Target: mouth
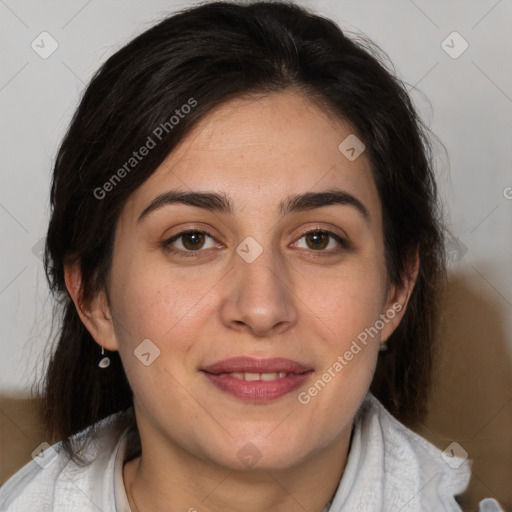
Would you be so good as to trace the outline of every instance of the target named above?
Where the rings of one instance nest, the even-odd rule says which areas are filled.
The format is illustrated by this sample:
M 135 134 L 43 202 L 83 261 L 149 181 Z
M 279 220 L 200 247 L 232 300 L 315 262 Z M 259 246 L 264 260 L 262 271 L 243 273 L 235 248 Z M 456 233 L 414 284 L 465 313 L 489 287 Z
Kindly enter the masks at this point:
M 284 396 L 302 385 L 310 378 L 314 371 L 313 369 L 295 361 L 283 358 L 275 358 L 259 359 L 242 356 L 223 360 L 199 369 L 212 384 L 221 391 L 235 397 L 239 400 L 253 402 L 268 402 Z

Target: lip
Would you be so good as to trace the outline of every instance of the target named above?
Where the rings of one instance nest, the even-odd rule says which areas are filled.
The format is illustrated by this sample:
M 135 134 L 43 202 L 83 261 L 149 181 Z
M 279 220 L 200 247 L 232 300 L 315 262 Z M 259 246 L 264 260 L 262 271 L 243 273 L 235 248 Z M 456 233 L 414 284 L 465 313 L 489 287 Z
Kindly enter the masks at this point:
M 313 370 L 295 361 L 284 358 L 276 358 L 258 359 L 244 356 L 226 359 L 205 367 L 200 370 L 216 388 L 243 401 L 263 403 L 275 400 L 291 392 L 301 386 L 311 377 Z M 230 373 L 286 373 L 287 375 L 271 381 L 244 381 L 226 374 Z

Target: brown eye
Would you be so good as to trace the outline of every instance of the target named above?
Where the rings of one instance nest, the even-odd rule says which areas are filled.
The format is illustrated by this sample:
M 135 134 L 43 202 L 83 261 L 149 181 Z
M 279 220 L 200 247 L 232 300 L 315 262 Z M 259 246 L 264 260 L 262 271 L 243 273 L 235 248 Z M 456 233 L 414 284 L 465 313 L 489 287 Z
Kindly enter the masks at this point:
M 201 248 L 204 244 L 205 238 L 205 234 L 201 232 L 189 232 L 182 235 L 182 242 L 184 247 L 189 250 L 197 250 Z
M 305 235 L 308 247 L 314 250 L 321 250 L 325 248 L 328 244 L 330 236 L 325 232 L 315 231 L 317 232 L 310 232 Z
M 299 248 L 308 250 L 312 252 L 316 252 L 320 255 L 330 255 L 337 254 L 344 250 L 348 250 L 350 246 L 347 241 L 335 233 L 328 231 L 319 229 L 315 229 L 303 233 L 302 235 L 294 245 Z
M 203 249 L 215 247 L 215 240 L 210 234 L 205 231 L 197 230 L 191 230 L 187 231 L 184 231 L 163 242 L 163 248 L 171 252 L 178 253 L 189 256 L 199 252 Z M 207 246 L 208 239 L 210 239 L 210 245 Z

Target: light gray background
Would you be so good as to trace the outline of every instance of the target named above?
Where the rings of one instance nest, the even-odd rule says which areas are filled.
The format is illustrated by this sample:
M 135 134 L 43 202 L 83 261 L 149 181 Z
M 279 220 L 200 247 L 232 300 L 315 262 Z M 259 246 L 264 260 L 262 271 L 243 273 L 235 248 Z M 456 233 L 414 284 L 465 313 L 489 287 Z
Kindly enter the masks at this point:
M 449 161 L 438 146 L 438 173 L 450 228 L 460 246 L 453 255 L 450 272 L 463 274 L 503 311 L 510 358 L 512 353 L 512 198 L 512 159 L 512 4 L 510 0 L 469 1 L 373 0 L 311 0 L 299 2 L 335 20 L 346 30 L 365 33 L 386 51 L 395 65 L 399 76 L 411 85 L 411 94 L 423 117 L 448 149 Z M 41 260 L 36 255 L 38 242 L 44 236 L 48 217 L 48 192 L 52 165 L 57 148 L 85 85 L 102 62 L 125 43 L 167 13 L 196 2 L 114 0 L 68 1 L 1 1 L 0 31 L 2 40 L 0 87 L 2 163 L 0 206 L 2 253 L 0 272 L 1 347 L 0 370 L 0 393 L 27 393 L 34 379 L 49 327 L 51 311 Z M 442 41 L 454 31 L 460 33 L 470 47 L 455 60 L 443 50 Z M 58 49 L 44 60 L 30 46 L 44 30 L 58 42 Z M 461 42 L 450 38 L 446 44 L 457 47 Z
M 451 232 L 451 262 L 443 332 L 443 357 L 437 369 L 431 414 L 420 430 L 422 434 L 443 450 L 453 439 L 461 443 L 475 461 L 471 486 L 473 500 L 495 495 L 507 507 L 512 507 L 511 475 L 512 467 L 512 187 L 512 0 L 301 0 L 302 4 L 337 21 L 345 29 L 366 34 L 388 53 L 400 77 L 410 85 L 411 95 L 424 119 L 446 146 L 448 156 L 436 145 L 439 183 Z M 196 2 L 115 0 L 0 0 L 0 106 L 1 151 L 0 230 L 2 253 L 0 269 L 0 337 L 0 423 L 4 421 L 2 441 L 5 451 L 19 445 L 18 451 L 5 457 L 2 479 L 11 474 L 28 458 L 37 436 L 30 437 L 28 427 L 35 420 L 16 413 L 30 408 L 13 399 L 27 397 L 38 374 L 51 320 L 51 306 L 41 260 L 36 254 L 48 222 L 48 195 L 53 159 L 85 85 L 102 62 L 120 47 L 168 13 Z M 58 49 L 45 60 L 30 47 L 34 40 L 41 46 L 40 34 L 47 31 L 58 43 Z M 455 59 L 441 47 L 444 40 L 456 52 L 462 48 L 456 30 L 470 46 Z
M 450 162 L 440 152 L 439 179 L 452 232 L 461 243 L 463 258 L 454 262 L 450 271 L 464 274 L 503 310 L 510 356 L 512 349 L 512 228 L 512 198 L 512 190 L 506 188 L 512 186 L 512 2 L 508 0 L 453 1 L 439 0 L 311 0 L 300 2 L 336 20 L 343 28 L 367 34 L 387 52 L 396 66 L 399 76 L 412 86 L 412 95 L 424 118 L 447 147 Z M 0 370 L 0 392 L 26 393 L 33 380 L 42 349 L 45 344 L 51 310 L 40 260 L 33 254 L 32 247 L 44 236 L 48 213 L 48 197 L 50 173 L 57 147 L 85 85 L 99 65 L 111 54 L 166 13 L 196 2 L 113 0 L 70 1 L 0 0 L 1 63 L 0 96 L 2 114 L 0 119 L 2 165 L 0 203 L 2 254 L 0 274 L 1 347 Z M 458 31 L 470 46 L 459 58 L 453 59 L 442 49 L 441 42 L 454 31 Z M 31 42 L 44 30 L 58 42 L 58 48 L 48 59 L 42 59 L 31 47 Z
M 411 93 L 424 118 L 447 147 L 449 163 L 440 151 L 439 179 L 452 232 L 462 244 L 463 259 L 454 258 L 451 272 L 463 273 L 503 310 L 510 356 L 512 349 L 512 228 L 512 198 L 512 190 L 506 188 L 512 186 L 512 2 L 508 0 L 453 1 L 439 0 L 306 0 L 301 3 L 336 20 L 343 28 L 367 34 L 389 54 L 401 78 L 415 88 Z M 1 72 L 0 82 L 2 165 L 0 203 L 2 254 L 0 270 L 1 349 L 0 365 L 0 392 L 28 393 L 47 335 L 51 310 L 41 263 L 31 249 L 44 236 L 48 215 L 48 192 L 52 164 L 57 147 L 85 85 L 102 62 L 125 43 L 167 13 L 196 2 L 113 0 L 70 1 L 0 0 Z M 459 58 L 453 59 L 441 48 L 441 42 L 454 31 L 458 31 L 470 46 Z M 31 47 L 31 43 L 44 30 L 58 42 L 58 48 L 48 59 L 42 59 Z

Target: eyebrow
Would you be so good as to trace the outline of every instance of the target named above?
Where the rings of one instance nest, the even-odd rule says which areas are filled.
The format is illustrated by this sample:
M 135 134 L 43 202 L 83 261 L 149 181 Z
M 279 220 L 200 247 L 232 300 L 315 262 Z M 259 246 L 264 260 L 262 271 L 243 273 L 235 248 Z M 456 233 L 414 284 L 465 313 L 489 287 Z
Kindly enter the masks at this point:
M 290 196 L 279 204 L 278 211 L 281 217 L 293 212 L 300 212 L 337 204 L 352 207 L 370 224 L 370 215 L 368 210 L 361 201 L 349 193 L 340 189 L 331 189 L 326 191 L 316 192 L 307 192 Z M 150 204 L 145 208 L 137 219 L 137 223 L 153 212 L 167 205 L 178 203 L 193 206 L 213 212 L 234 214 L 233 204 L 229 197 L 222 193 L 204 192 L 191 192 L 171 190 L 161 194 L 152 200 Z

